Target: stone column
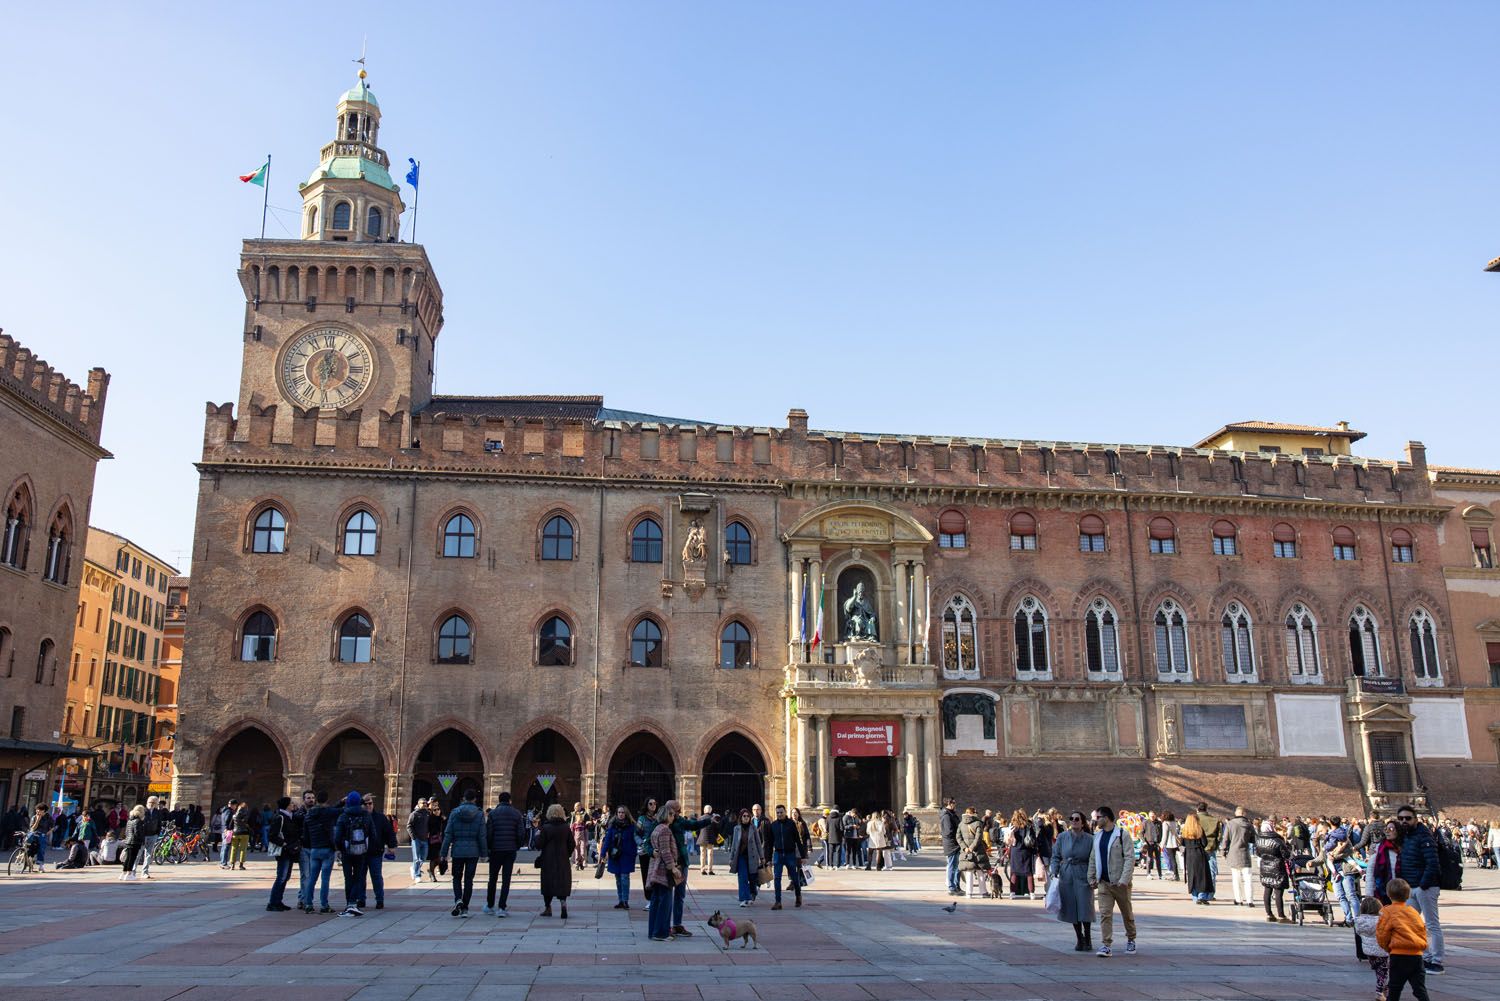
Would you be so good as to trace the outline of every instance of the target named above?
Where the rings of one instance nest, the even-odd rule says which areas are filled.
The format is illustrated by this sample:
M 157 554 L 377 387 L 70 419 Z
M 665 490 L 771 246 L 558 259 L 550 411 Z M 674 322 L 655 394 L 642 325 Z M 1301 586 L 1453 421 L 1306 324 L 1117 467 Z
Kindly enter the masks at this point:
M 284 794 L 292 797 L 295 803 L 300 803 L 304 791 L 309 788 L 310 776 L 306 773 L 286 773 Z
M 801 559 L 794 556 L 789 572 L 788 582 L 791 606 L 788 640 L 789 644 L 788 661 L 792 663 L 800 663 L 802 659 L 800 647 L 800 611 L 802 568 Z
M 926 618 L 926 580 L 925 567 L 922 562 L 916 562 L 914 568 L 914 584 L 912 598 L 913 644 L 916 664 L 925 664 L 929 662 L 927 651 L 928 634 Z
M 811 559 L 806 580 L 806 585 L 808 589 L 808 614 L 807 629 L 808 641 L 810 644 L 817 621 L 817 608 L 815 603 L 818 599 L 818 586 L 821 579 L 822 570 L 820 554 Z M 820 657 L 822 650 L 826 648 L 826 637 L 824 641 L 819 647 L 817 652 Z M 813 655 L 810 650 L 809 656 Z
M 939 772 L 942 744 L 936 716 L 923 716 L 922 720 L 925 740 L 923 749 L 925 760 L 926 785 L 925 792 L 927 809 L 937 809 L 940 803 Z
M 818 791 L 819 807 L 826 807 L 832 804 L 831 715 L 816 716 L 817 728 L 818 764 Z
M 905 806 L 914 809 L 920 806 L 919 777 L 919 757 L 916 742 L 918 738 L 917 719 L 914 715 L 905 715 L 903 721 L 903 752 L 905 772 Z
M 409 807 L 404 801 L 403 791 L 410 788 L 409 777 L 399 773 L 387 772 L 384 776 L 384 791 L 378 803 L 378 808 L 387 813 L 397 817 L 404 817 L 409 811 Z
M 682 815 L 695 820 L 702 806 L 701 775 L 697 774 L 683 774 L 678 776 L 678 788 L 677 795 L 682 808 Z
M 584 805 L 586 809 L 591 807 L 597 800 L 596 791 L 597 775 L 591 771 L 581 774 L 581 789 L 580 800 Z M 564 809 L 571 809 L 570 804 L 564 804 Z
M 907 664 L 911 662 L 910 638 L 908 616 L 909 566 L 904 560 L 896 562 L 895 567 L 896 596 L 895 601 L 897 659 L 899 664 Z
M 498 802 L 498 798 L 501 792 L 510 792 L 511 776 L 505 772 L 491 772 L 486 774 L 484 798 L 480 808 L 487 810 L 494 807 Z
M 793 805 L 803 807 L 811 805 L 810 784 L 810 773 L 808 757 L 808 718 L 799 712 L 795 719 L 795 750 L 796 769 L 791 795 Z

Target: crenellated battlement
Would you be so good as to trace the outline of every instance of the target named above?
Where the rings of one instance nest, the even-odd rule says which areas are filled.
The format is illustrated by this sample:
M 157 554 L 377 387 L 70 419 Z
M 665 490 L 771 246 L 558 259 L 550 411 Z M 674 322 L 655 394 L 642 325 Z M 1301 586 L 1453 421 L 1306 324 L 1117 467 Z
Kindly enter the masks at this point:
M 1432 499 L 1422 445 L 1412 442 L 1405 461 L 1232 452 L 1176 446 L 865 434 L 811 430 L 802 411 L 791 411 L 786 428 L 667 422 L 467 414 L 297 410 L 278 421 L 278 405 L 235 416 L 232 405 L 208 405 L 204 457 L 206 462 L 358 468 L 416 469 L 434 473 L 608 477 L 619 480 L 858 484 L 875 488 L 1121 494 L 1182 495 L 1183 500 L 1255 499 L 1370 504 L 1426 504 Z
M 104 369 L 96 367 L 90 370 L 86 389 L 71 381 L 14 338 L 0 331 L 0 383 L 11 389 L 79 435 L 96 445 L 100 442 L 104 409 L 110 377 Z

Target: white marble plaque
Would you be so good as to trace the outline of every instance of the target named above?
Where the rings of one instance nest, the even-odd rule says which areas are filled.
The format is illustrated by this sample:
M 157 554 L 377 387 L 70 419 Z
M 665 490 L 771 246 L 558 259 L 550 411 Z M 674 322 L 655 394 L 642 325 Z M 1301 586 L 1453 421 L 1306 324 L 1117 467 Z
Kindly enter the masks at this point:
M 1335 695 L 1301 695 L 1277 694 L 1275 698 L 1278 726 L 1280 752 L 1281 756 L 1315 756 L 1342 757 L 1347 754 L 1342 717 L 1342 697 Z
M 1412 728 L 1415 754 L 1420 758 L 1459 758 L 1468 759 L 1472 757 L 1468 735 L 1466 714 L 1463 700 L 1458 698 L 1414 698 L 1409 706 L 1414 718 Z

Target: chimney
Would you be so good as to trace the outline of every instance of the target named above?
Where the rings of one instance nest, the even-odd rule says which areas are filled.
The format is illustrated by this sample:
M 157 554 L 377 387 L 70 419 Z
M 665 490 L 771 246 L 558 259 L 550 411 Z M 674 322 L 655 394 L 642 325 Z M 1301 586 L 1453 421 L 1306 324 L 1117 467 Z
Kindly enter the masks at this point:
M 789 410 L 787 419 L 789 429 L 805 435 L 808 428 L 808 415 L 807 411 L 801 408 L 794 408 Z
M 1350 429 L 1350 423 L 1346 420 L 1341 420 L 1336 423 L 1336 429 L 1342 432 L 1348 432 Z
M 1426 460 L 1425 445 L 1418 441 L 1408 441 L 1405 450 L 1406 460 L 1416 471 L 1426 471 Z

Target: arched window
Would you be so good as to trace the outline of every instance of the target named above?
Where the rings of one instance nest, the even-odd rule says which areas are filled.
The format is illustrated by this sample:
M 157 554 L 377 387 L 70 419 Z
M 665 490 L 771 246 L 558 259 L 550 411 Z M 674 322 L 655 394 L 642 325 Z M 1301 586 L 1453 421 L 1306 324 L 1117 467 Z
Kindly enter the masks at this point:
M 1279 523 L 1273 527 L 1273 558 L 1293 559 L 1297 557 L 1297 534 L 1294 528 L 1286 523 Z
M 977 635 L 977 617 L 970 601 L 964 595 L 955 595 L 944 608 L 942 619 L 943 666 L 946 676 L 978 678 L 979 674 Z
M 724 669 L 748 668 L 752 666 L 752 647 L 751 634 L 745 625 L 736 620 L 727 624 L 721 632 L 720 645 L 720 667 Z
M 967 521 L 965 516 L 962 512 L 955 509 L 945 510 L 940 516 L 938 525 L 939 531 L 938 536 L 939 548 L 963 549 L 967 547 Z
M 1436 635 L 1436 626 L 1432 617 L 1425 609 L 1419 608 L 1411 616 L 1409 622 L 1409 639 L 1414 673 L 1418 682 L 1440 682 L 1441 677 Z
M 1395 563 L 1414 563 L 1414 540 L 1412 535 L 1407 529 L 1397 528 L 1392 531 L 1390 536 L 1391 546 L 1391 560 Z
M 366 616 L 360 613 L 354 613 L 347 617 L 339 627 L 338 661 L 346 663 L 369 663 L 372 656 L 372 624 Z
M 454 614 L 445 619 L 439 627 L 438 638 L 437 659 L 439 663 L 450 664 L 466 664 L 471 662 L 472 648 L 472 632 L 470 624 L 462 615 Z
M 308 231 L 309 235 L 316 235 L 318 232 L 318 207 L 315 205 L 309 209 L 308 216 Z
M 472 558 L 475 554 L 477 536 L 474 523 L 469 516 L 459 513 L 450 517 L 444 525 L 442 555 L 446 558 Z
M 1106 525 L 1102 517 L 1095 514 L 1088 514 L 1079 519 L 1079 552 L 1104 552 L 1106 548 Z
M 1029 596 L 1022 600 L 1016 611 L 1014 621 L 1014 636 L 1016 648 L 1016 668 L 1018 675 L 1031 676 L 1048 673 L 1050 669 L 1047 620 L 1043 606 L 1036 598 Z
M 341 201 L 334 206 L 333 215 L 333 230 L 347 230 L 351 228 L 352 210 L 350 203 Z
M 269 661 L 274 659 L 277 635 L 277 628 L 275 622 L 269 614 L 263 611 L 257 611 L 246 619 L 241 631 L 240 657 L 241 661 Z
M 1017 512 L 1010 518 L 1010 549 L 1018 551 L 1034 551 L 1037 547 L 1037 522 L 1034 516 L 1026 512 Z
M 3 537 L 0 537 L 0 562 L 17 569 L 25 569 L 28 538 L 31 515 L 30 495 L 26 487 L 22 486 L 15 491 L 7 502 Z
M 1118 617 L 1109 602 L 1101 597 L 1094 599 L 1085 615 L 1086 646 L 1088 670 L 1091 674 L 1117 674 L 1121 673 L 1118 636 Z
M 1348 643 L 1353 673 L 1360 677 L 1382 677 L 1383 673 L 1377 623 L 1372 613 L 1362 605 L 1357 605 L 1351 614 L 1348 624 Z
M 1171 519 L 1159 516 L 1151 519 L 1148 524 L 1149 551 L 1154 554 L 1174 554 L 1176 550 L 1175 526 Z
M 1221 618 L 1221 650 L 1225 675 L 1228 680 L 1235 681 L 1254 680 L 1256 672 L 1254 660 L 1253 642 L 1250 618 L 1247 611 L 1239 602 L 1229 602 Z
M 1187 680 L 1190 672 L 1185 616 L 1179 605 L 1172 599 L 1165 599 L 1154 615 L 1154 631 L 1156 662 L 1160 679 L 1176 681 Z
M 732 565 L 750 565 L 752 558 L 752 536 L 748 527 L 739 521 L 732 521 L 725 527 L 725 551 L 728 563 Z
M 638 563 L 662 563 L 662 542 L 663 536 L 660 524 L 654 518 L 646 517 L 637 522 L 632 531 L 631 540 L 631 561 Z
M 277 507 L 267 507 L 258 514 L 253 523 L 251 549 L 253 553 L 281 553 L 285 551 L 286 520 L 284 515 Z
M 67 511 L 63 510 L 55 516 L 48 530 L 48 541 L 43 575 L 44 579 L 54 583 L 67 584 L 71 560 L 71 519 Z
M 14 654 L 12 632 L 7 628 L 0 625 L 0 665 L 5 671 L 6 677 L 10 676 L 13 665 Z
M 1332 535 L 1333 549 L 1333 558 L 1337 561 L 1351 561 L 1357 559 L 1357 539 L 1355 533 L 1345 525 L 1334 528 Z
M 344 526 L 343 551 L 344 555 L 367 556 L 375 554 L 378 536 L 377 522 L 374 516 L 366 510 L 357 510 L 347 519 Z
M 544 622 L 539 631 L 538 638 L 538 664 L 545 666 L 568 666 L 572 661 L 571 629 L 561 617 L 553 616 Z
M 39 684 L 43 683 L 48 662 L 52 658 L 55 646 L 51 639 L 43 639 L 39 645 L 38 657 L 35 678 L 35 683 Z
M 366 232 L 368 236 L 378 239 L 383 236 L 383 215 L 380 208 L 375 206 L 370 206 L 367 213 L 367 223 Z
M 1237 531 L 1233 523 L 1221 518 L 1212 525 L 1212 542 L 1214 555 L 1229 556 L 1237 555 Z
M 663 663 L 662 648 L 662 633 L 658 624 L 650 618 L 643 618 L 632 628 L 630 636 L 630 665 L 641 667 L 661 667 Z
M 1317 623 L 1311 612 L 1302 603 L 1296 603 L 1290 608 L 1284 623 L 1284 646 L 1289 674 L 1293 681 L 1317 679 L 1321 673 L 1317 642 Z
M 1473 566 L 1482 569 L 1490 569 L 1495 567 L 1492 533 L 1493 517 L 1487 509 L 1474 505 L 1464 511 L 1463 516 L 1469 535 L 1472 552 Z
M 571 561 L 574 557 L 574 533 L 572 523 L 563 515 L 556 515 L 549 519 L 543 527 L 541 558 L 548 561 Z

